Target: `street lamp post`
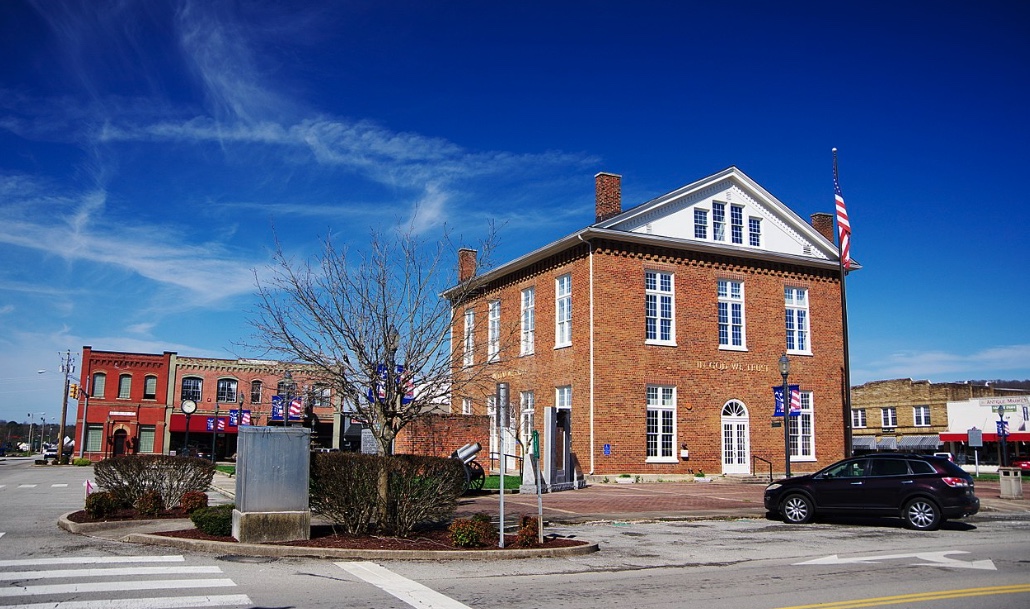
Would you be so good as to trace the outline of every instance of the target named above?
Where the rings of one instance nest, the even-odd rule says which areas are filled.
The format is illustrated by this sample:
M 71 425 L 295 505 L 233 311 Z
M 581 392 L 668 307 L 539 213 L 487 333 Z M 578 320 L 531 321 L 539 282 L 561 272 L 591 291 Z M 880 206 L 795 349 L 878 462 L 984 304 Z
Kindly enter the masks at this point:
M 788 378 L 790 370 L 790 361 L 784 352 L 778 360 L 779 369 L 782 379 L 783 384 L 782 391 L 782 404 L 785 452 L 785 477 L 791 477 L 790 464 L 790 433 L 789 428 L 790 418 L 789 414 L 790 404 L 790 397 L 788 383 Z
M 28 413 L 27 415 L 30 421 L 30 431 L 28 440 L 29 452 L 32 455 L 32 446 L 34 426 L 33 413 Z
M 188 457 L 190 452 L 189 445 L 190 417 L 197 410 L 197 405 L 194 400 L 186 399 L 181 402 L 180 408 L 185 416 L 186 422 L 185 440 L 184 441 L 183 453 Z

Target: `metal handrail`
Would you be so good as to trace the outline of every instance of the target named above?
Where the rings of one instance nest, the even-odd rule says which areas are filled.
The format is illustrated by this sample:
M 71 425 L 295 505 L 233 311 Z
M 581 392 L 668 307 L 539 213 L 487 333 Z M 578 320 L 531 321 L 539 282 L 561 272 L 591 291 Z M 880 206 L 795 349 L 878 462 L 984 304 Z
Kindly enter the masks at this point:
M 751 468 L 753 475 L 756 469 L 755 464 L 756 460 L 764 463 L 768 465 L 768 475 L 769 483 L 773 483 L 773 474 L 772 463 L 769 461 L 756 455 L 752 455 L 752 468 Z
M 516 466 L 514 470 L 509 470 L 505 475 L 515 475 L 516 471 L 520 476 L 523 470 L 524 460 L 523 456 L 512 454 L 506 454 L 502 456 L 506 458 L 511 458 L 515 460 Z M 500 458 L 499 453 L 491 452 L 488 457 L 489 461 L 488 472 L 498 472 L 499 475 L 500 466 L 499 468 Z

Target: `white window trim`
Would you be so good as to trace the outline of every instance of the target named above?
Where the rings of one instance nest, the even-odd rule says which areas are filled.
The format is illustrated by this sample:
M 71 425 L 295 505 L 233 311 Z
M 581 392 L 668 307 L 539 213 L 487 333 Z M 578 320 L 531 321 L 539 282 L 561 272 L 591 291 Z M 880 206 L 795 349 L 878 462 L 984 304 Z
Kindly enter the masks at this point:
M 747 351 L 746 293 L 744 281 L 739 280 L 725 279 L 721 279 L 717 282 L 725 282 L 728 284 L 740 284 L 740 296 L 739 300 L 729 296 L 723 297 L 718 295 L 718 285 L 717 288 L 717 299 L 718 303 L 727 303 L 727 311 L 732 311 L 732 304 L 740 304 L 740 315 L 741 345 L 725 344 L 719 343 L 719 349 L 726 351 Z M 730 321 L 728 335 L 727 339 L 732 341 L 732 334 L 733 326 L 732 321 Z M 719 323 L 717 309 L 717 332 Z M 732 313 L 729 313 L 729 320 L 732 320 Z M 729 295 L 730 291 L 728 288 L 727 292 Z M 719 335 L 716 340 L 719 341 Z
M 572 404 L 572 386 L 570 385 L 556 387 L 555 396 L 555 407 L 558 409 L 567 410 L 571 410 Z
M 852 429 L 863 429 L 867 428 L 868 424 L 868 419 L 866 409 L 862 408 L 856 408 L 852 410 Z M 858 417 L 858 412 L 862 412 L 862 416 Z M 861 424 L 859 424 L 858 418 L 861 418 L 862 420 Z
M 471 398 L 462 398 L 462 415 L 472 415 L 473 413 L 472 402 Z
M 883 407 L 881 410 L 881 428 L 897 428 L 897 414 L 896 407 Z M 888 422 L 888 413 L 892 414 L 893 421 Z
M 501 304 L 499 300 L 493 300 L 488 303 L 488 343 L 487 348 L 488 354 L 487 361 L 491 363 L 498 361 L 500 352 L 500 312 Z
M 520 355 L 524 356 L 534 354 L 535 346 L 535 287 L 529 287 L 521 291 L 521 332 Z
M 672 428 L 671 432 L 672 440 L 671 454 L 667 456 L 646 456 L 645 463 L 678 463 L 677 446 L 678 431 L 677 426 L 678 410 L 677 405 L 678 399 L 676 386 L 663 385 L 648 385 L 646 390 L 649 394 L 651 389 L 658 389 L 659 404 L 651 404 L 649 395 L 645 394 L 646 412 L 654 411 L 658 413 L 672 411 Z M 661 403 L 665 390 L 671 390 L 671 406 Z M 645 456 L 647 451 L 646 441 L 647 435 L 645 414 Z M 659 433 L 659 445 L 657 450 L 661 451 L 661 439 L 663 434 Z M 659 414 L 659 425 L 662 423 Z
M 572 342 L 572 295 L 571 274 L 565 274 L 556 278 L 555 283 L 555 348 L 563 348 L 571 346 Z M 563 320 L 561 301 L 565 301 L 564 312 L 566 316 Z M 562 282 L 567 282 L 567 290 L 562 291 Z
M 675 286 L 675 275 L 670 272 L 645 270 L 645 345 L 676 346 L 676 309 Z M 661 300 L 664 296 L 671 300 L 670 325 L 670 339 L 661 339 Z M 656 300 L 656 311 L 657 315 L 655 318 L 657 338 L 648 338 L 646 328 L 648 318 L 646 310 L 646 299 L 653 296 Z M 646 286 L 646 276 L 651 273 L 656 274 L 656 289 L 650 291 Z M 661 276 L 669 276 L 670 291 L 661 291 Z
M 915 427 L 931 427 L 931 423 L 932 419 L 931 414 L 931 410 L 929 405 L 919 405 L 913 407 L 913 423 Z M 920 422 L 918 414 L 922 409 L 925 409 L 926 417 L 925 415 L 926 422 Z
M 810 423 L 810 433 L 811 455 L 796 455 L 792 444 L 790 462 L 812 462 L 817 461 L 817 435 L 815 427 L 815 414 L 813 392 L 809 391 L 801 391 L 802 399 L 801 414 L 797 417 L 790 417 L 792 423 L 796 418 L 799 428 L 801 424 L 801 418 L 807 416 Z M 798 436 L 797 448 L 800 449 L 800 436 Z M 790 434 L 793 439 L 796 434 Z
M 475 314 L 473 309 L 467 309 L 464 313 L 463 353 L 463 366 L 468 367 L 474 365 L 474 323 Z
M 791 348 L 785 344 L 786 353 L 800 355 L 812 355 L 811 346 L 812 339 L 811 332 L 811 319 L 809 291 L 807 288 L 801 288 L 786 286 L 784 291 L 785 313 L 785 332 L 786 330 L 786 311 L 804 311 L 804 328 L 800 330 L 797 327 L 797 315 L 794 316 L 795 328 L 793 331 L 795 335 L 795 347 Z M 805 292 L 804 306 L 800 306 L 796 304 L 796 299 L 792 298 L 792 302 L 788 302 L 786 296 L 787 289 L 796 292 Z M 798 342 L 796 334 L 803 333 L 805 337 L 805 348 L 799 350 L 796 346 Z

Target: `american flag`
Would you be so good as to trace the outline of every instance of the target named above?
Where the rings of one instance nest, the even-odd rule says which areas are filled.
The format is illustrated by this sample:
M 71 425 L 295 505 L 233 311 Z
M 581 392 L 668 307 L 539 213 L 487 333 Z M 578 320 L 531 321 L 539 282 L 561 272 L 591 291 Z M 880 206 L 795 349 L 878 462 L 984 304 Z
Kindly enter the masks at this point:
M 837 174 L 835 168 L 834 175 L 834 182 L 836 213 L 841 263 L 845 270 L 850 270 L 852 263 L 850 255 L 850 245 L 851 229 L 849 219 L 844 200 L 839 184 Z
M 226 421 L 224 418 L 220 417 L 217 420 L 217 431 L 225 431 L 226 427 Z
M 789 389 L 791 389 L 790 410 L 791 416 L 799 416 L 801 409 L 801 394 L 798 386 L 794 386 Z
M 240 426 L 241 425 L 251 425 L 251 411 L 247 410 L 242 411 Z
M 294 418 L 299 418 L 302 413 L 302 399 L 299 397 L 293 399 L 290 403 L 289 408 L 289 417 Z

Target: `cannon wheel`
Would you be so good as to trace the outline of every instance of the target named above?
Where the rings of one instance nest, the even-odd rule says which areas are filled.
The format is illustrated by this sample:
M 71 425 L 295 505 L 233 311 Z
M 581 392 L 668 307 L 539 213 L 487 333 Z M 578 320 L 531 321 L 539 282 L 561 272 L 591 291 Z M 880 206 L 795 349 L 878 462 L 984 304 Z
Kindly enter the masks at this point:
M 468 490 L 482 490 L 485 482 L 485 473 L 481 465 L 474 460 L 466 464 L 467 486 L 466 484 Z

